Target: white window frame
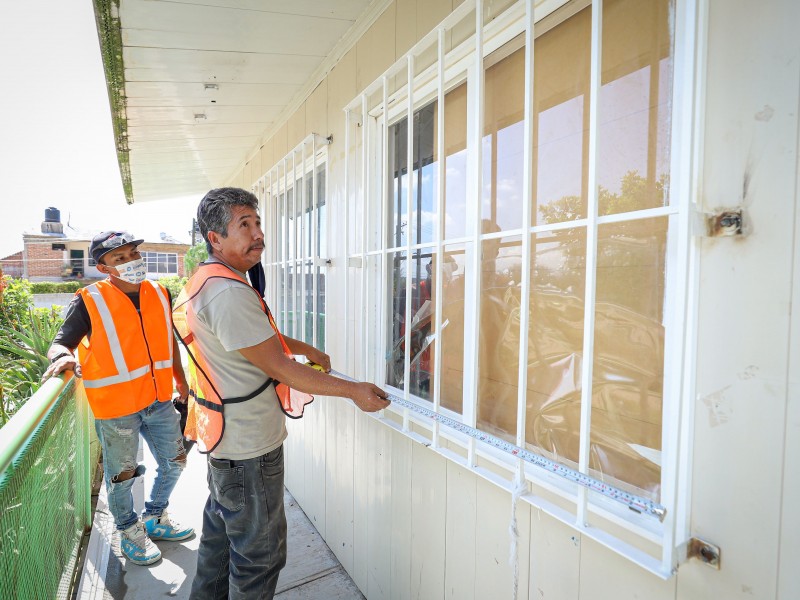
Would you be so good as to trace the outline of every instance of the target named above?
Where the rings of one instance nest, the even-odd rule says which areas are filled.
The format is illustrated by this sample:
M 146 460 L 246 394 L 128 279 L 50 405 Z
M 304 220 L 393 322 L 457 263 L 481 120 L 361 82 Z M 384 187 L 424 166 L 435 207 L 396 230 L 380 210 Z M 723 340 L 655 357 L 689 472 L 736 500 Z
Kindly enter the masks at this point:
M 328 249 L 317 247 L 320 237 L 318 229 L 318 172 L 321 168 L 325 174 L 324 199 L 328 206 L 327 147 L 331 140 L 318 134 L 310 134 L 258 179 L 251 190 L 259 200 L 265 234 L 265 251 L 263 259 L 268 290 L 280 290 L 281 273 L 288 280 L 289 272 L 293 273 L 293 297 L 289 298 L 288 285 L 284 285 L 283 292 L 267 298 L 275 304 L 270 307 L 279 329 L 291 337 L 302 340 L 310 339 L 312 345 L 324 350 L 319 330 L 318 282 L 317 272 L 323 272 L 330 263 L 327 259 Z M 289 215 L 288 192 L 292 192 L 292 204 L 295 208 L 300 202 L 300 209 L 292 212 L 302 216 L 295 221 L 293 236 L 296 247 L 290 256 L 286 251 L 288 230 L 278 234 L 281 223 L 279 211 L 281 202 L 285 215 Z M 313 315 L 311 332 L 307 331 L 304 304 L 307 292 L 305 271 L 311 262 Z M 295 315 L 303 315 L 299 322 L 299 331 L 295 328 L 289 331 L 286 316 L 290 310 Z M 309 235 L 304 216 L 310 210 L 311 229 L 311 248 L 307 243 Z M 309 181 L 312 187 L 311 199 L 307 193 Z M 299 195 L 296 188 L 297 181 L 302 181 Z M 327 244 L 327 221 L 325 239 Z M 278 246 L 281 241 L 284 248 Z
M 697 239 L 692 232 L 701 127 L 695 121 L 703 91 L 695 65 L 704 48 L 706 0 L 675 0 L 670 173 L 670 205 L 631 213 L 597 216 L 597 104 L 600 76 L 602 0 L 575 2 L 564 10 L 574 12 L 592 3 L 592 36 L 589 173 L 589 209 L 586 224 L 588 251 L 583 356 L 593 356 L 597 226 L 633 219 L 668 217 L 668 251 L 665 356 L 662 419 L 661 504 L 667 509 L 663 521 L 628 510 L 624 506 L 559 477 L 403 409 L 388 408 L 375 417 L 512 492 L 520 480 L 529 485 L 523 499 L 662 578 L 668 579 L 685 559 L 689 537 L 689 504 L 691 460 L 691 416 L 693 407 L 698 257 Z M 357 319 L 347 338 L 361 340 L 360 348 L 346 349 L 345 364 L 350 376 L 385 382 L 388 249 L 384 222 L 388 196 L 388 127 L 399 119 L 408 116 L 408 170 L 412 172 L 412 128 L 414 112 L 436 97 L 439 123 L 444 123 L 444 94 L 466 76 L 468 84 L 468 171 L 473 179 L 468 184 L 467 206 L 477 212 L 465 241 L 473 243 L 473 268 L 479 280 L 480 242 L 488 237 L 480 232 L 481 152 L 484 58 L 520 33 L 526 33 L 526 69 L 523 197 L 528 197 L 532 185 L 533 35 L 550 26 L 547 17 L 566 4 L 566 0 L 519 1 L 486 25 L 477 16 L 474 35 L 446 54 L 446 34 L 472 12 L 483 15 L 483 0 L 467 0 L 345 107 L 345 204 L 367 216 L 358 226 L 346 215 L 349 239 L 360 225 L 360 247 L 347 250 L 346 302 L 350 302 L 350 270 L 361 267 Z M 460 416 L 440 408 L 440 352 L 435 355 L 433 409 L 474 428 L 476 421 L 477 358 L 474 347 L 464 364 L 471 360 L 473 376 L 464 382 L 464 413 Z M 501 232 L 502 237 L 522 235 L 523 275 L 520 332 L 527 332 L 530 291 L 530 235 L 578 224 L 573 222 Z M 587 474 L 590 443 L 592 360 L 585 360 L 583 368 L 579 471 Z M 516 445 L 525 448 L 525 396 L 527 373 L 527 339 L 523 333 L 520 337 L 520 362 Z M 409 232 L 404 249 L 409 266 L 413 250 L 430 246 L 442 257 L 444 177 L 440 176 L 437 189 L 438 229 L 435 244 L 412 244 Z M 435 332 L 441 331 L 441 259 L 436 264 Z M 420 73 L 415 73 L 415 59 L 436 48 L 437 62 Z M 471 310 L 472 319 L 465 323 L 465 339 L 475 339 L 478 327 L 476 310 Z M 379 231 L 383 242 L 378 250 L 368 248 L 368 231 Z M 389 84 L 405 71 L 406 87 L 389 95 Z M 440 125 L 436 142 L 440 159 L 444 156 L 444 128 Z M 361 165 L 361 176 L 352 176 L 348 160 Z M 532 223 L 529 202 L 524 208 L 522 223 Z M 407 211 L 411 210 L 413 177 L 409 177 Z M 480 280 L 468 287 L 467 296 L 478 294 Z M 407 391 L 393 389 L 398 396 L 414 401 Z M 351 136 L 360 136 L 360 147 L 351 148 Z M 380 198 L 380 206 L 366 204 L 365 198 Z M 406 390 L 410 358 L 406 352 Z M 409 345 L 410 328 L 406 328 L 406 349 Z M 406 299 L 407 323 L 411 305 Z
M 141 251 L 142 258 L 145 260 L 146 271 L 148 276 L 152 275 L 162 277 L 177 276 L 179 271 L 178 268 L 178 254 L 173 252 L 143 251 Z M 155 257 L 156 268 L 159 263 L 159 257 L 164 256 L 168 257 L 173 255 L 175 258 L 175 272 L 166 271 L 166 273 L 162 273 L 157 270 L 153 271 L 149 269 L 148 257 L 152 258 L 154 255 Z M 167 263 L 169 269 L 169 260 Z

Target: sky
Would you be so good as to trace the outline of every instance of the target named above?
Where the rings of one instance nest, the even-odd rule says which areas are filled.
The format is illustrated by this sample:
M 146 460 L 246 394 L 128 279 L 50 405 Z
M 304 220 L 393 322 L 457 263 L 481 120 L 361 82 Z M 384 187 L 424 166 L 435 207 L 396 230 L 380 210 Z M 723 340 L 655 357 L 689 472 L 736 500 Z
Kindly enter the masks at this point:
M 189 242 L 192 221 L 199 197 L 142 202 L 127 206 L 116 158 L 108 97 L 91 0 L 45 0 L 34 2 L 0 2 L 0 72 L 2 76 L 0 99 L 0 258 L 22 250 L 22 231 L 39 231 L 47 207 L 59 208 L 62 222 L 84 231 L 124 229 L 147 239 L 157 239 L 161 231 L 179 240 Z

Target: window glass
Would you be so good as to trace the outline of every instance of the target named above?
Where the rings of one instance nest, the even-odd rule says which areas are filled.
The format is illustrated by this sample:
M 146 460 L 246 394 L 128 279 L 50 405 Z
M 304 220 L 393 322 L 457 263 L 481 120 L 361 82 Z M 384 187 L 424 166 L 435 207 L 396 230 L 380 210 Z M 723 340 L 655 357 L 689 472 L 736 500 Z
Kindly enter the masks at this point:
M 387 359 L 387 373 L 386 378 L 387 384 L 403 389 L 405 380 L 404 372 L 405 358 L 406 282 L 406 257 L 404 252 L 390 252 L 388 258 L 389 269 L 388 294 L 390 308 L 388 312 Z
M 527 385 L 526 402 L 526 443 L 556 460 L 566 462 L 575 468 L 579 457 L 579 437 L 581 417 L 581 377 L 584 337 L 585 299 L 586 229 L 581 227 L 532 235 L 530 273 L 532 285 L 529 311 Z
M 141 256 L 145 262 L 147 272 L 151 274 L 164 275 L 177 274 L 177 254 L 171 253 L 145 252 L 141 252 Z
M 516 427 L 518 388 L 519 346 L 520 340 L 519 313 L 520 301 L 518 285 L 521 273 L 521 237 L 514 236 L 484 240 L 481 247 L 480 302 L 478 350 L 478 424 L 479 428 L 510 440 L 516 439 Z M 483 228 L 486 234 L 497 230 L 497 225 L 484 219 Z
M 391 179 L 388 213 L 390 217 L 388 223 L 389 228 L 388 237 L 390 247 L 401 247 L 407 244 L 406 238 L 408 226 L 407 219 L 407 204 L 407 117 L 389 128 L 389 171 Z
M 412 244 L 432 242 L 435 238 L 437 225 L 436 210 L 436 166 L 434 162 L 436 102 L 419 109 L 414 115 L 413 144 L 413 182 L 410 231 Z M 408 234 L 407 211 L 408 179 L 407 166 L 407 117 L 390 127 L 391 169 L 391 188 L 392 192 L 389 210 L 391 217 L 389 236 L 394 247 L 405 246 Z
M 466 266 L 466 255 L 465 248 L 472 245 L 457 244 L 445 247 L 442 268 L 442 313 L 440 335 L 441 368 L 440 405 L 445 408 L 459 413 L 463 411 L 464 357 L 465 278 Z
M 435 334 L 435 302 L 433 269 L 435 265 L 436 254 L 434 249 L 413 251 L 412 270 L 410 341 L 411 356 L 410 385 L 410 393 L 426 400 L 431 400 L 431 370 L 434 359 L 433 355 Z
M 533 169 L 535 188 L 531 213 L 533 225 L 543 225 L 585 218 L 587 214 L 587 192 L 589 117 L 589 101 L 591 38 L 591 7 L 587 7 L 569 19 L 537 38 L 535 42 L 534 65 L 535 91 Z
M 503 231 L 517 229 L 521 226 L 523 177 L 523 133 L 525 62 L 524 47 L 497 61 L 497 56 L 504 56 L 512 44 L 519 45 L 513 40 L 485 59 L 488 65 L 485 72 L 483 157 L 482 174 L 482 218 L 493 222 Z
M 445 184 L 444 211 L 445 216 L 444 229 L 445 240 L 466 236 L 467 232 L 466 221 L 467 210 L 466 201 L 467 177 L 467 84 L 463 83 L 445 95 L 445 128 L 444 137 L 445 155 L 444 162 Z
M 658 500 L 660 491 L 661 426 L 664 355 L 664 333 L 665 271 L 668 218 L 658 218 L 603 225 L 598 230 L 598 259 L 595 319 L 590 468 L 605 479 L 630 484 Z
M 669 0 L 608 0 L 603 3 L 602 86 L 599 98 L 598 158 L 599 214 L 605 215 L 664 206 L 669 200 L 665 191 L 669 169 L 669 154 L 671 119 L 672 67 Z

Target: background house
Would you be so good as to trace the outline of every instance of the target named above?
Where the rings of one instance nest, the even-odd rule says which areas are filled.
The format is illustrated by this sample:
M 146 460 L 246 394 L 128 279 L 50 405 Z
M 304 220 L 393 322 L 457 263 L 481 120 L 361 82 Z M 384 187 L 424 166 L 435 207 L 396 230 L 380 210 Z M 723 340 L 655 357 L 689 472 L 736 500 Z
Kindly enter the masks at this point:
M 92 238 L 98 231 L 83 231 L 62 223 L 59 209 L 51 207 L 45 210 L 45 219 L 41 224 L 40 230 L 35 232 L 24 232 L 22 236 L 23 250 L 0 260 L 5 274 L 15 277 L 22 277 L 32 281 L 58 281 L 74 279 L 100 279 L 106 277 L 95 268 L 96 264 L 89 255 L 89 248 Z M 184 258 L 190 246 L 162 232 L 157 239 L 146 239 L 139 247 L 148 269 L 148 278 L 153 279 L 170 276 L 185 277 Z

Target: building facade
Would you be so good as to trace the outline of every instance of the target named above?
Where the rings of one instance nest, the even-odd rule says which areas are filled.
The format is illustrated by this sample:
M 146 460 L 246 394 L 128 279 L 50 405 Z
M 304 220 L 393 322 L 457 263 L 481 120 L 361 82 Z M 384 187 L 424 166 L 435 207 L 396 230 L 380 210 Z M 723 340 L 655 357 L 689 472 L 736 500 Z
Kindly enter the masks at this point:
M 800 406 L 800 213 L 798 206 L 800 127 L 800 4 L 793 0 L 752 3 L 724 0 L 383 0 L 358 38 L 306 96 L 262 136 L 225 184 L 251 189 L 260 198 L 266 238 L 267 299 L 286 333 L 326 348 L 337 371 L 376 382 L 401 401 L 377 416 L 362 414 L 344 399 L 320 399 L 288 427 L 286 485 L 367 598 L 738 599 L 799 598 Z

